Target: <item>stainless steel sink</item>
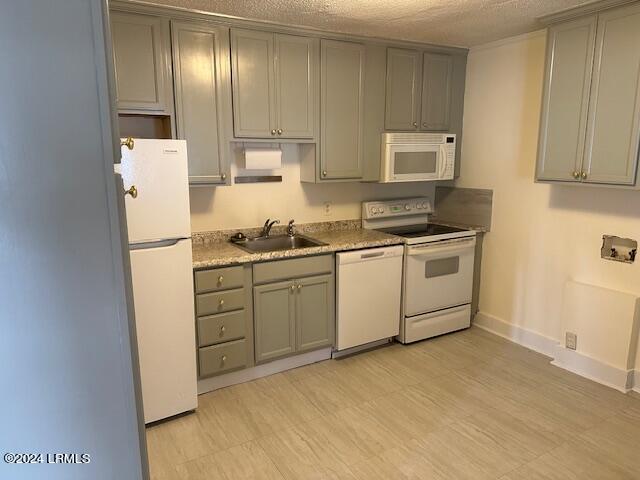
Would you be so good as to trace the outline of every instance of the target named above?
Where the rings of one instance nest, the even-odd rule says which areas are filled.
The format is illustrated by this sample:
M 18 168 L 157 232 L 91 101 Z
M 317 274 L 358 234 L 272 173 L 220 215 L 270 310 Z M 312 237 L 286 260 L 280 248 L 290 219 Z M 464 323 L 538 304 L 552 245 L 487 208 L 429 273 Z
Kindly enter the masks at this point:
M 288 250 L 327 245 L 325 244 L 301 235 L 296 235 L 292 236 L 286 235 L 276 235 L 268 237 L 261 237 L 236 241 L 232 241 L 233 244 L 242 249 L 251 253 Z

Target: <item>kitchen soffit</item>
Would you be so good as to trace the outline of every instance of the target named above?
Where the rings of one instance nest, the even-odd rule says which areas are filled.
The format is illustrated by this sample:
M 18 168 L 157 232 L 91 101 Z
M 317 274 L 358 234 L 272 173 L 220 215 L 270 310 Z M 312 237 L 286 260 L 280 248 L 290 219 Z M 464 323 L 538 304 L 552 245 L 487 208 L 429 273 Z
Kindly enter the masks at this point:
M 329 31 L 359 35 L 455 46 L 469 47 L 542 28 L 535 18 L 587 3 L 583 0 L 151 0 L 155 3 L 252 19 L 318 28 Z

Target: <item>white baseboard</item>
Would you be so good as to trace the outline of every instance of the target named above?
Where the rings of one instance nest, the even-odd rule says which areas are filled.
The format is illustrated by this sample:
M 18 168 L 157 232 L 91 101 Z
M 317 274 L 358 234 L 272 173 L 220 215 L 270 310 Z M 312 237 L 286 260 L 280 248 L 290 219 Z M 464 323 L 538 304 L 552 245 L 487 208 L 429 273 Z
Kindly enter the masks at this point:
M 331 359 L 332 347 L 322 349 L 303 354 L 285 358 L 249 368 L 214 377 L 203 379 L 198 381 L 198 394 L 202 394 L 233 385 L 246 382 L 302 366 L 329 359 Z
M 633 390 L 638 393 L 640 393 L 640 370 L 635 370 L 634 375 L 634 379 Z
M 495 316 L 482 312 L 478 312 L 473 320 L 472 324 L 489 332 L 507 339 L 547 356 L 553 357 L 558 340 L 553 339 L 532 331 L 507 322 Z
M 558 343 L 554 356 L 554 360 L 550 363 L 554 365 L 620 391 L 626 393 L 632 389 L 634 385 L 634 370 L 623 370 L 573 350 L 568 349 Z M 637 372 L 635 372 L 637 378 Z

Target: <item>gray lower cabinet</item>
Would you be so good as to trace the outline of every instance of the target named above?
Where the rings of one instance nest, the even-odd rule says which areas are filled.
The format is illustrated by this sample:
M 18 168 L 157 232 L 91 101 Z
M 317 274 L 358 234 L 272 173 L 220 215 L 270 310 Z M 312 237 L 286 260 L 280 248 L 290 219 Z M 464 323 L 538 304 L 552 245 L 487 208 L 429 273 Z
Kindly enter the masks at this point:
M 112 12 L 110 16 L 116 78 L 117 104 L 119 112 L 126 112 L 169 115 L 173 112 L 172 105 L 173 101 L 171 89 L 170 37 L 169 20 L 159 17 L 130 13 Z
M 548 30 L 547 57 L 536 174 L 536 180 L 624 186 L 637 186 L 637 168 L 640 137 L 640 14 L 640 4 L 607 10 L 597 14 L 553 25 Z
M 258 363 L 288 355 L 294 353 L 296 348 L 295 343 L 296 320 L 295 303 L 295 286 L 292 281 L 287 281 L 254 287 L 254 309 L 256 362 Z
M 318 102 L 318 39 L 307 37 L 241 29 L 231 29 L 231 48 L 233 87 L 233 115 L 235 136 L 241 138 L 276 139 L 313 139 L 316 133 Z
M 194 272 L 196 318 L 198 373 L 200 379 L 248 367 L 254 365 L 253 332 L 253 308 L 251 295 L 252 275 L 251 265 L 239 265 L 198 271 Z
M 335 311 L 333 265 L 334 261 L 332 255 L 317 256 L 260 263 L 254 265 L 254 283 L 264 283 L 253 287 L 255 340 L 255 356 L 256 364 L 333 345 L 335 333 Z
M 364 100 L 365 46 L 357 43 L 322 39 L 321 44 L 321 107 L 320 156 L 320 180 L 341 179 L 361 179 L 363 175 Z
M 399 130 L 450 131 L 451 127 L 452 92 L 453 86 L 453 56 L 446 54 L 432 53 L 408 49 L 388 48 L 387 53 L 387 71 L 385 117 L 385 129 L 390 130 Z M 464 91 L 456 93 L 463 95 Z
M 179 22 L 174 21 L 171 25 L 172 35 L 177 137 L 186 140 L 188 145 L 189 179 L 190 184 L 200 185 L 230 184 L 229 168 L 231 129 L 231 94 L 229 48 L 229 28 L 203 23 Z
M 296 352 L 308 351 L 327 346 L 333 345 L 335 324 L 333 312 L 334 300 L 333 276 L 329 274 L 320 276 L 304 278 L 297 281 L 296 290 Z

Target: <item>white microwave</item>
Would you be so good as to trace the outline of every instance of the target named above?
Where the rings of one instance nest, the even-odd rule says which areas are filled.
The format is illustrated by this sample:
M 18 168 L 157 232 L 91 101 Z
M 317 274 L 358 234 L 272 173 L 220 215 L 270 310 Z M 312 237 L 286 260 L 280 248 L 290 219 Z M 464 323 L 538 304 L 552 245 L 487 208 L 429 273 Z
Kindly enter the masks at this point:
M 416 133 L 383 133 L 381 145 L 381 172 L 380 183 L 405 182 L 447 180 L 454 178 L 456 138 L 454 134 Z

